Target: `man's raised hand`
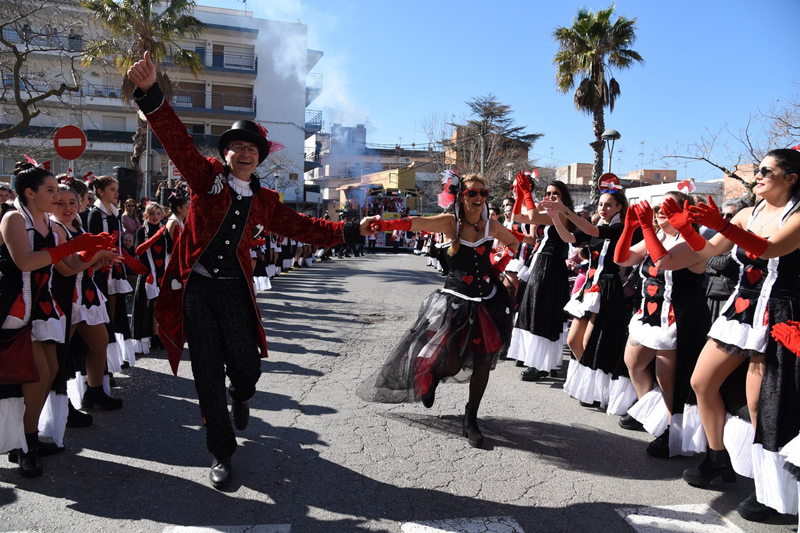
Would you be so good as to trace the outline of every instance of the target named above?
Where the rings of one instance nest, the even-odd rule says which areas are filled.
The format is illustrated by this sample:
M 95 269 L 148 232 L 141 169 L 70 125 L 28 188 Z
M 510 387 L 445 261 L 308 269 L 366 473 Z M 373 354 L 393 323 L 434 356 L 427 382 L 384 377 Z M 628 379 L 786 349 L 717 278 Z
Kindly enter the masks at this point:
M 156 69 L 149 51 L 145 51 L 143 59 L 136 62 L 128 69 L 127 74 L 129 78 L 142 92 L 147 93 L 154 84 L 156 80 Z

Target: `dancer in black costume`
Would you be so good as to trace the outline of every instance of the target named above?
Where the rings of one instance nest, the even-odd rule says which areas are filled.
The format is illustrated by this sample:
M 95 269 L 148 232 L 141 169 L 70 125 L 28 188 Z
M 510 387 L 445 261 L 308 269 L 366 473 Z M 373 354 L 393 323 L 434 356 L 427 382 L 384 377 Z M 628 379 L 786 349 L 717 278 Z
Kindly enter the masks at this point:
M 488 192 L 482 179 L 475 175 L 467 176 L 463 181 L 453 171 L 447 171 L 445 190 L 440 197 L 440 203 L 448 203 L 452 197 L 455 214 L 444 214 L 432 217 L 412 217 L 391 221 L 382 221 L 374 226 L 375 231 L 401 230 L 443 232 L 450 242 L 444 244 L 449 269 L 444 288 L 436 290 L 423 302 L 416 322 L 405 334 L 384 365 L 359 388 L 358 393 L 364 400 L 391 403 L 421 400 L 427 409 L 433 406 L 437 384 L 443 380 L 470 381 L 469 400 L 465 408 L 464 433 L 472 447 L 483 447 L 483 436 L 477 424 L 477 412 L 488 382 L 489 373 L 495 366 L 499 354 L 510 341 L 512 325 L 512 302 L 490 261 L 493 238 L 497 238 L 513 251 L 519 246 L 516 238 L 497 221 L 488 220 L 486 205 Z

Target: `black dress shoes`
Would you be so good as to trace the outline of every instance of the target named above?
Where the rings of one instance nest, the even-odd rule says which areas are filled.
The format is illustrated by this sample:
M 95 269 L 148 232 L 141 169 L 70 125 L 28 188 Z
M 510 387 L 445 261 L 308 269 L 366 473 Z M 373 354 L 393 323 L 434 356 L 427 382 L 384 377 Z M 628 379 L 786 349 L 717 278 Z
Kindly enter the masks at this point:
M 538 381 L 549 376 L 549 372 L 537 369 L 533 367 L 529 367 L 529 368 L 522 372 L 521 373 L 521 381 L 532 382 Z
M 629 414 L 626 413 L 625 415 L 621 416 L 618 422 L 619 426 L 624 429 L 634 431 L 645 431 L 642 423 L 637 420 Z
M 215 457 L 209 474 L 209 478 L 213 488 L 220 489 L 227 487 L 230 483 L 232 478 L 231 469 L 231 457 L 217 458 Z
M 759 502 L 758 502 L 756 493 L 755 492 L 745 500 L 740 503 L 737 509 L 738 513 L 744 518 L 749 521 L 762 522 L 767 520 L 771 516 L 777 514 L 777 511 Z
M 234 401 L 232 407 L 232 416 L 234 424 L 237 430 L 241 431 L 247 428 L 249 421 L 249 415 L 250 413 L 248 401 Z

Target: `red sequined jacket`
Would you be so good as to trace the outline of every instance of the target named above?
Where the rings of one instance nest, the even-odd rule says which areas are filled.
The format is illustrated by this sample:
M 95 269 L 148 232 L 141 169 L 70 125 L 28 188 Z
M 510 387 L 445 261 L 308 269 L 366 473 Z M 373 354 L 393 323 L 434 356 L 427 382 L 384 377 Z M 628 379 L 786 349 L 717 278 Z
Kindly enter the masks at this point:
M 154 310 L 160 338 L 167 350 L 172 370 L 176 374 L 186 337 L 182 311 L 185 286 L 194 266 L 216 233 L 226 214 L 231 203 L 231 191 L 222 162 L 214 158 L 205 158 L 198 151 L 186 128 L 155 85 L 146 95 L 137 90 L 134 96 L 167 154 L 179 170 L 191 189 L 191 204 L 184 228 L 178 239 L 161 284 L 159 296 Z M 254 194 L 246 227 L 237 248 L 238 259 L 251 294 L 251 304 L 255 308 L 254 319 L 258 320 L 258 343 L 262 357 L 267 357 L 266 340 L 251 280 L 251 258 L 252 236 L 257 225 L 263 225 L 265 234 L 272 232 L 303 242 L 328 247 L 343 242 L 343 222 L 336 223 L 308 217 L 298 213 L 281 203 L 277 192 L 261 187 L 258 179 L 254 176 L 251 182 Z

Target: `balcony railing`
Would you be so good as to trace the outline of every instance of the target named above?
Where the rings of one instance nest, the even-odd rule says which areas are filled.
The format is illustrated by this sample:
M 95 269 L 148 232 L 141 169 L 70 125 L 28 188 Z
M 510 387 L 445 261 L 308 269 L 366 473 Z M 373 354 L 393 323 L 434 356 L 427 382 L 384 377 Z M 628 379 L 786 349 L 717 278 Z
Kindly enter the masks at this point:
M 248 113 L 252 114 L 257 112 L 257 96 L 235 93 L 213 91 L 191 90 L 176 90 L 172 98 L 172 106 L 178 108 L 183 108 L 237 112 Z
M 61 35 L 48 30 L 36 31 L 24 27 L 18 30 L 10 27 L 4 27 L 2 31 L 3 38 L 13 43 L 27 43 L 30 48 L 40 49 L 45 50 L 50 49 L 55 50 L 84 51 L 84 44 L 82 36 L 77 34 Z
M 257 73 L 258 67 L 258 58 L 256 54 L 235 53 L 227 52 L 212 52 L 210 55 L 210 61 L 208 61 L 209 55 L 207 49 L 199 48 L 194 51 L 200 55 L 202 64 L 209 68 L 241 71 L 251 73 Z M 175 64 L 172 58 L 166 58 L 163 63 L 164 66 L 174 66 Z

